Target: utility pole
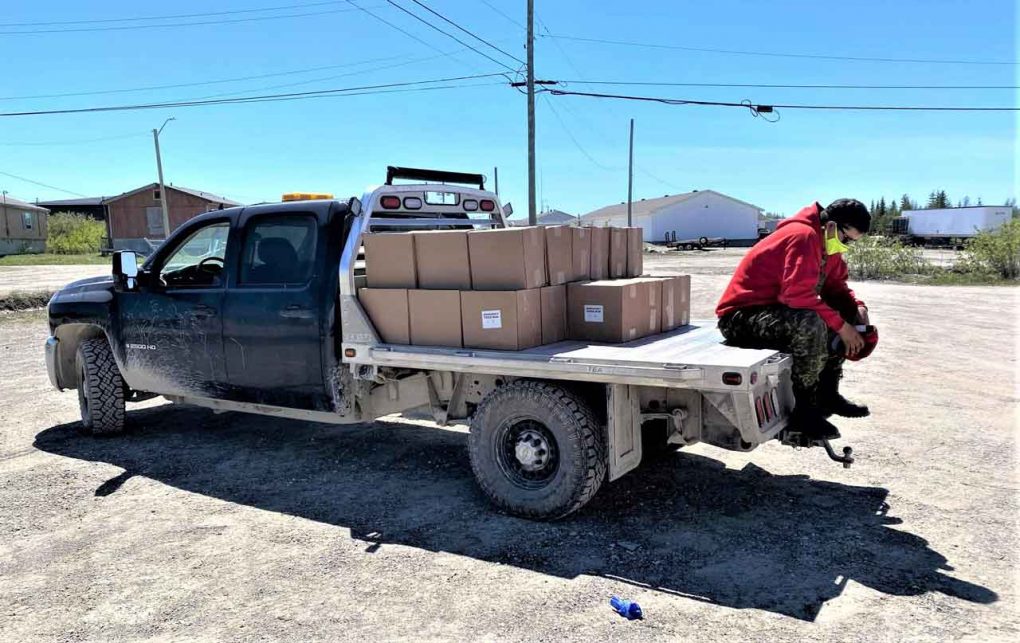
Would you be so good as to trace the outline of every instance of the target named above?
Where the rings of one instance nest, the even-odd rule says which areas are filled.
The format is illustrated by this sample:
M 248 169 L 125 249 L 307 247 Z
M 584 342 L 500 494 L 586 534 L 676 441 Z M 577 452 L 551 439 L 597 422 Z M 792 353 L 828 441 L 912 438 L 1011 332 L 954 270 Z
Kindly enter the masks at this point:
M 529 214 L 529 225 L 537 225 L 535 167 L 535 85 L 534 62 L 534 0 L 527 0 L 527 80 L 528 166 Z
M 634 119 L 630 118 L 630 125 L 629 159 L 628 177 L 627 222 L 628 227 L 633 227 L 632 212 L 632 198 L 633 176 L 633 147 L 634 125 Z
M 162 211 L 162 218 L 164 234 L 164 239 L 168 238 L 170 234 L 168 196 L 165 188 L 159 142 L 159 135 L 168 122 L 176 119 L 170 116 L 159 129 L 152 129 L 153 133 L 160 191 L 160 199 Z
M 498 171 L 498 167 L 494 167 L 494 190 L 497 196 L 499 196 L 499 186 Z

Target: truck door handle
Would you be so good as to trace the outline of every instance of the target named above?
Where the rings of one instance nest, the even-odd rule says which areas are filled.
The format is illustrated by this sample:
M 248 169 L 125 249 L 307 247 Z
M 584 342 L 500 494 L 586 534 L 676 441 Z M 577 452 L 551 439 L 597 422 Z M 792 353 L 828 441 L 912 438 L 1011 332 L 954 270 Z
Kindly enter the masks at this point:
M 287 306 L 280 312 L 280 316 L 289 319 L 310 319 L 314 316 L 311 310 L 298 304 L 292 304 Z

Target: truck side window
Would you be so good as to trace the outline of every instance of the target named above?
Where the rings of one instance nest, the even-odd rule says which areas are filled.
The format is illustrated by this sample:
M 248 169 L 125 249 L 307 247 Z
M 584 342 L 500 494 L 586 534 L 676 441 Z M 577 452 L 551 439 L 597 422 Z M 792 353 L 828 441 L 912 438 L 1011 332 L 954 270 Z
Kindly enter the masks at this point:
M 239 283 L 243 285 L 263 285 L 304 284 L 310 277 L 315 256 L 316 236 L 316 219 L 311 216 L 289 216 L 260 218 L 249 224 L 242 256 L 242 265 Z
M 198 229 L 177 246 L 164 263 L 160 271 L 160 278 L 167 287 L 213 287 L 221 285 L 221 279 L 225 263 L 226 249 L 229 232 L 229 222 L 224 221 L 211 224 Z

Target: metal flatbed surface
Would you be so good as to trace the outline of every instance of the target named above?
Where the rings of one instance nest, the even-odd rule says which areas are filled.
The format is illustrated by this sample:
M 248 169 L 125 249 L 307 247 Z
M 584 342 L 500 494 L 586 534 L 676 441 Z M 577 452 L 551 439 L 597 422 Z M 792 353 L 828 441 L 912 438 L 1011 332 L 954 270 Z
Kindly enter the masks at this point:
M 352 361 L 386 366 L 570 379 L 650 385 L 694 386 L 732 390 L 734 386 L 722 385 L 720 376 L 723 371 L 746 372 L 777 356 L 777 351 L 738 348 L 725 345 L 714 320 L 694 322 L 676 330 L 621 344 L 600 344 L 577 341 L 565 341 L 519 351 L 379 344 L 369 348 L 370 355 Z

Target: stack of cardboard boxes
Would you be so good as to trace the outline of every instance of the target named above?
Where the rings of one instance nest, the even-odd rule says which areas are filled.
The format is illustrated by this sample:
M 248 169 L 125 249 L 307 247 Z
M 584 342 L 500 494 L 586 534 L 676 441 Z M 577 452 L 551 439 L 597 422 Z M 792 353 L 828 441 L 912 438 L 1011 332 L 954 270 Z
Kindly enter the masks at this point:
M 603 342 L 625 342 L 688 324 L 690 276 L 659 278 L 643 277 L 641 228 L 595 228 L 552 226 L 462 231 L 424 231 L 370 234 L 364 237 L 367 287 L 359 290 L 359 299 L 385 343 L 518 350 L 569 339 Z

